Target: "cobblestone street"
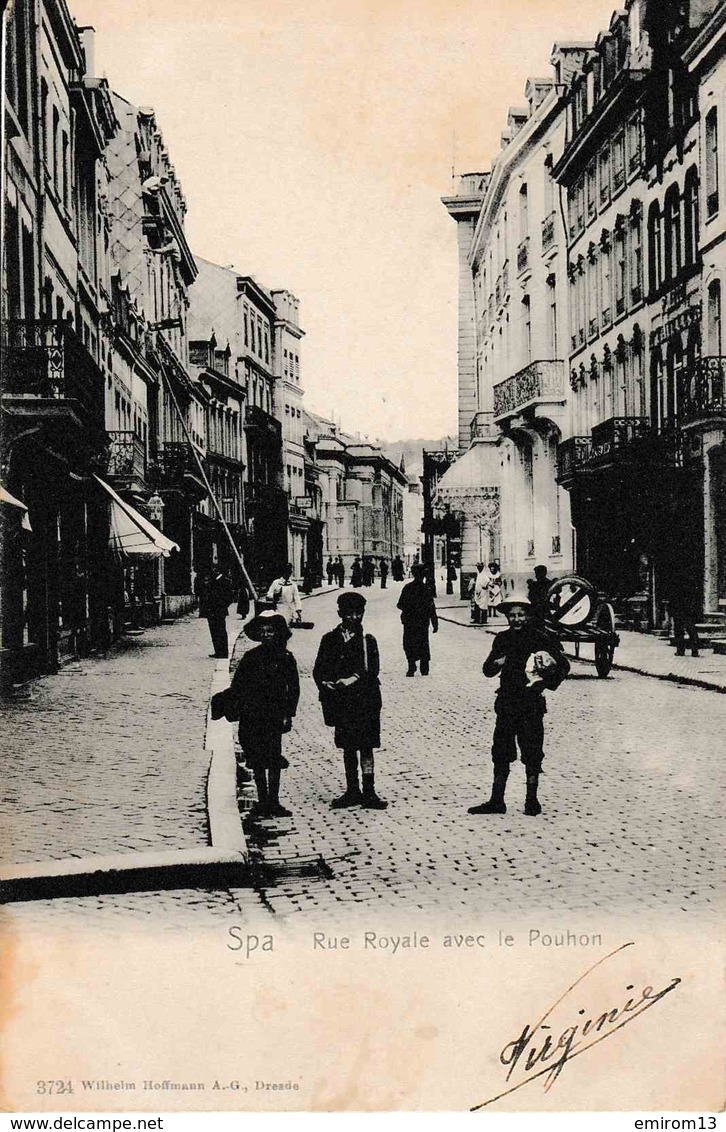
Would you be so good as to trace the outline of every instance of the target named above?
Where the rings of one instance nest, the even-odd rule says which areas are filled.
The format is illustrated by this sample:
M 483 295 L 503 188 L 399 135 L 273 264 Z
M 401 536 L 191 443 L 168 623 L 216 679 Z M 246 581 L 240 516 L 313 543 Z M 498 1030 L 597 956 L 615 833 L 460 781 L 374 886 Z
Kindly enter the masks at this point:
M 366 628 L 377 636 L 381 650 L 383 695 L 382 748 L 376 755 L 377 789 L 390 803 L 388 811 L 331 810 L 328 803 L 343 788 L 342 760 L 323 721 L 310 673 L 321 634 L 335 624 L 335 593 L 318 595 L 305 605 L 315 629 L 295 632 L 291 645 L 303 678 L 300 708 L 285 750 L 292 766 L 283 775 L 282 799 L 294 817 L 257 823 L 249 843 L 264 870 L 261 896 L 249 890 L 148 893 L 38 903 L 13 913 L 41 918 L 49 909 L 104 918 L 104 911 L 157 919 L 172 925 L 243 915 L 247 923 L 319 921 L 446 911 L 498 916 L 540 911 L 551 917 L 581 918 L 592 912 L 718 913 L 723 853 L 723 696 L 616 670 L 607 681 L 596 678 L 591 665 L 574 662 L 572 677 L 548 699 L 541 818 L 524 817 L 524 769 L 518 763 L 509 780 L 507 816 L 473 817 L 466 808 L 488 796 L 495 682 L 483 679 L 480 666 L 492 640 L 489 632 L 441 621 L 429 678 L 406 679 L 396 604 L 399 587 L 367 589 Z M 194 846 L 205 841 L 203 729 L 208 679 L 206 625 L 190 618 L 103 660 L 85 663 L 32 686 L 32 699 L 11 706 L 5 741 L 14 857 L 53 856 L 133 848 Z M 58 779 L 53 758 L 39 757 L 73 741 L 77 753 L 71 778 Z M 147 679 L 158 657 L 169 690 L 163 694 Z M 52 847 L 43 838 L 50 814 L 56 832 Z M 322 873 L 310 867 L 318 857 L 328 866 Z M 164 747 L 165 767 L 155 754 Z

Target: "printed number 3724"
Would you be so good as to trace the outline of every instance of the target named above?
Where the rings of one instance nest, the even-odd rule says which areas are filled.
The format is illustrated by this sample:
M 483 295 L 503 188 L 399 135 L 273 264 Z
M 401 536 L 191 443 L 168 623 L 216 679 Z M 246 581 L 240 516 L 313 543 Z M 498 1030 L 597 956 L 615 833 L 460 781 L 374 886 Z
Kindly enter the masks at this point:
M 41 1094 L 49 1095 L 56 1094 L 74 1094 L 73 1085 L 71 1080 L 40 1080 L 36 1082 L 36 1093 Z

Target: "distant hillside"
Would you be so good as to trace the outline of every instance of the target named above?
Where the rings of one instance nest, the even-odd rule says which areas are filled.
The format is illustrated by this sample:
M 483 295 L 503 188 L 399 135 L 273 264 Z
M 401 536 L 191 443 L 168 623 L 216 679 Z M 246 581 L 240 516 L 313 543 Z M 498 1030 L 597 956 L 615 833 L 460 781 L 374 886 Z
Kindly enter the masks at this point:
M 422 473 L 422 449 L 435 450 L 447 447 L 451 450 L 455 450 L 459 447 L 457 438 L 450 436 L 436 439 L 415 439 L 381 443 L 381 447 L 386 456 L 395 463 L 399 464 L 402 452 L 404 457 L 406 472 L 409 477 L 419 477 Z

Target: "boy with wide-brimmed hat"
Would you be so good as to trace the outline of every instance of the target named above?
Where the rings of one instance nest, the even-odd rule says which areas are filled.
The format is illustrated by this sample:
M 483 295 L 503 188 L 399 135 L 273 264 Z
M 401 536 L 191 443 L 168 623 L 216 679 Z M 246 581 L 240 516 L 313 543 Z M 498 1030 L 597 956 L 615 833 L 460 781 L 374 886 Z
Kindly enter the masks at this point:
M 363 632 L 362 622 L 366 604 L 366 597 L 356 592 L 344 592 L 337 601 L 341 624 L 322 637 L 312 675 L 318 688 L 325 722 L 334 728 L 335 746 L 343 750 L 346 784 L 345 793 L 331 803 L 334 808 L 345 808 L 358 805 L 370 809 L 384 809 L 389 805 L 376 794 L 374 782 L 374 749 L 380 747 L 380 727 L 381 697 L 379 679 L 379 655 L 376 638 Z M 359 760 L 363 789 L 358 778 Z
M 508 629 L 496 635 L 490 653 L 483 666 L 484 676 L 501 678 L 495 704 L 496 721 L 492 745 L 493 781 L 491 796 L 487 802 L 469 809 L 472 814 L 506 814 L 505 792 L 511 764 L 517 759 L 517 744 L 526 770 L 526 797 L 524 813 L 534 817 L 542 813 L 538 796 L 538 784 L 542 766 L 544 729 L 543 720 L 546 709 L 543 691 L 556 689 L 569 672 L 569 664 L 557 639 L 532 623 L 532 603 L 524 596 L 514 595 L 500 606 L 509 623 Z
M 297 666 L 294 656 L 287 650 L 287 642 L 292 634 L 283 615 L 270 609 L 259 614 L 246 625 L 244 631 L 248 638 L 259 643 L 258 647 L 245 652 L 240 659 L 227 697 L 239 721 L 239 739 L 246 764 L 253 773 L 259 799 L 250 812 L 253 817 L 289 817 L 292 813 L 281 805 L 279 799 L 281 771 L 289 765 L 282 753 L 282 735 L 290 731 L 297 708 L 300 691 Z

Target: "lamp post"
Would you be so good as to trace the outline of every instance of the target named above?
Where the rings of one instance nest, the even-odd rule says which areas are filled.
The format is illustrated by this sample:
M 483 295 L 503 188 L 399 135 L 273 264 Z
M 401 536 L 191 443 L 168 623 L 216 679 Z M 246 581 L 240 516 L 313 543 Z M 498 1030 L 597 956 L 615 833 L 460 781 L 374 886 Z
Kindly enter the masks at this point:
M 162 554 L 156 559 L 155 576 L 155 593 L 154 597 L 158 612 L 159 621 L 163 620 L 165 613 L 164 574 L 164 558 Z M 163 517 L 165 505 L 157 490 L 149 499 L 147 505 L 150 519 L 157 527 L 159 531 L 163 533 Z

